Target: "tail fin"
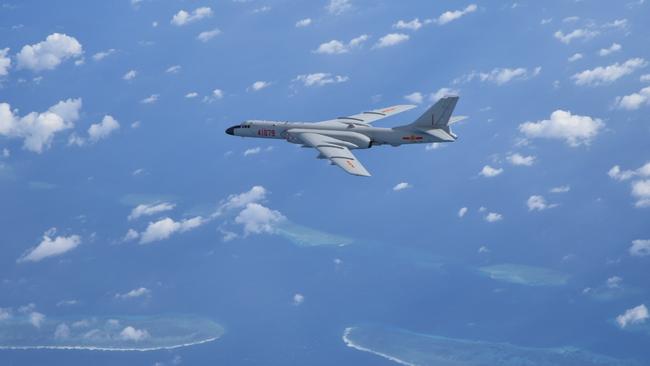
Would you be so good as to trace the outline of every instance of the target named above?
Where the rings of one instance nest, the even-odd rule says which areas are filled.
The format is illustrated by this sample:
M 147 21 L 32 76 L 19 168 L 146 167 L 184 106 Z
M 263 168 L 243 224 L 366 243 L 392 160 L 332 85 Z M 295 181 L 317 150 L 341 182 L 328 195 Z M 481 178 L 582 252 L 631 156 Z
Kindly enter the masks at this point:
M 448 125 L 450 122 L 451 116 L 459 98 L 458 96 L 446 96 L 439 100 L 414 122 L 407 126 L 411 127 L 415 127 L 426 130 L 435 129 L 449 130 Z

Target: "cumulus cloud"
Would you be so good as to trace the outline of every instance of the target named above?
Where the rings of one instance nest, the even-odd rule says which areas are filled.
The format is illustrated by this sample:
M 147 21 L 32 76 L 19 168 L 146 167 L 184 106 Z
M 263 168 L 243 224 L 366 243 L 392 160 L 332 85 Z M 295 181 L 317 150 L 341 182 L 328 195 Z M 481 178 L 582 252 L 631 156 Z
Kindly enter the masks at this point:
M 595 86 L 609 84 L 621 78 L 647 66 L 647 61 L 642 58 L 632 58 L 621 64 L 617 63 L 604 67 L 599 67 L 589 70 L 585 70 L 572 76 L 572 78 L 576 85 L 582 85 Z
M 10 67 L 11 67 L 11 58 L 8 56 L 9 48 L 3 48 L 5 49 L 0 49 L 0 76 L 4 76 L 8 75 Z
M 253 147 L 255 148 L 250 148 L 245 150 L 243 154 L 245 156 L 255 155 L 260 153 L 261 151 L 261 147 Z
M 604 48 L 599 50 L 599 55 L 602 56 L 607 56 L 613 53 L 620 51 L 622 48 L 622 46 L 621 45 L 617 43 L 613 43 L 609 48 Z
M 40 328 L 43 323 L 45 320 L 45 315 L 39 312 L 31 312 L 28 316 L 29 322 L 36 328 Z
M 140 235 L 137 231 L 133 229 L 129 229 L 123 238 L 122 241 L 126 242 L 131 241 L 138 239 Z
M 485 221 L 492 223 L 500 221 L 504 218 L 503 217 L 501 214 L 493 212 L 489 212 L 484 218 Z
M 349 0 L 330 0 L 326 7 L 326 10 L 331 14 L 335 15 L 339 15 L 350 10 L 352 6 Z
M 616 98 L 615 104 L 619 109 L 634 110 L 638 109 L 644 105 L 650 105 L 650 87 L 646 87 L 635 93 L 628 95 Z
M 312 19 L 310 18 L 306 18 L 300 20 L 295 23 L 295 27 L 298 28 L 306 27 L 312 24 Z
M 176 221 L 168 217 L 162 219 L 154 222 L 150 222 L 145 231 L 140 234 L 140 244 L 145 244 L 166 239 L 176 232 L 185 232 L 197 228 L 206 222 L 202 217 L 198 216 L 193 218 Z
M 61 101 L 48 109 L 48 111 L 40 113 L 33 112 L 21 117 L 15 114 L 16 110 L 12 111 L 9 103 L 0 103 L 0 136 L 23 139 L 23 148 L 27 150 L 39 153 L 50 147 L 54 137 L 57 133 L 74 127 L 74 122 L 78 120 L 82 102 L 80 98 Z
M 583 55 L 580 53 L 576 53 L 574 54 L 568 58 L 569 63 L 570 62 L 574 62 L 579 60 L 583 58 Z
M 198 93 L 196 92 L 190 92 L 186 94 L 185 97 L 189 99 L 198 97 Z
M 417 104 L 418 104 L 422 103 L 423 99 L 423 95 L 419 92 L 414 92 L 403 97 L 408 101 L 412 103 Z
M 285 220 L 285 217 L 279 212 L 268 208 L 257 203 L 248 203 L 243 210 L 239 213 L 235 219 L 236 223 L 244 225 L 244 235 L 263 233 L 273 233 L 273 226 L 279 222 Z
M 175 208 L 175 204 L 166 202 L 162 202 L 160 203 L 144 204 L 140 204 L 133 208 L 131 212 L 128 217 L 128 220 L 135 220 L 141 217 L 145 216 L 149 216 L 172 210 Z
M 391 47 L 407 41 L 410 39 L 409 35 L 401 33 L 390 33 L 380 38 L 378 42 L 372 48 L 382 48 Z
M 563 43 L 568 44 L 574 40 L 581 39 L 586 40 L 594 37 L 600 33 L 594 30 L 586 29 L 576 29 L 571 32 L 566 34 L 559 30 L 554 33 L 554 37 L 559 40 Z
M 88 130 L 89 140 L 93 142 L 106 138 L 112 134 L 112 133 L 120 128 L 119 122 L 109 115 L 103 117 L 101 122 L 91 125 Z
M 459 209 L 458 213 L 458 217 L 461 218 L 465 216 L 468 211 L 468 209 L 467 207 L 463 207 Z
M 299 293 L 295 293 L 292 300 L 293 305 L 298 306 L 304 303 L 305 298 L 304 295 L 303 295 Z
M 182 67 L 179 65 L 173 65 L 169 67 L 165 70 L 166 73 L 175 74 L 181 71 Z
M 629 325 L 640 324 L 644 323 L 649 317 L 648 311 L 647 307 L 643 304 L 635 307 L 627 310 L 622 314 L 616 317 L 616 321 L 620 328 L 624 328 Z
M 637 239 L 632 242 L 632 246 L 629 249 L 629 251 L 630 255 L 639 257 L 650 256 L 650 240 L 645 240 Z
M 98 52 L 93 55 L 92 58 L 95 61 L 100 61 L 117 51 L 114 49 L 109 49 L 107 50 Z
M 417 18 L 414 19 L 410 21 L 399 20 L 397 23 L 393 24 L 393 28 L 398 29 L 403 29 L 415 31 L 419 29 L 423 26 L 423 23 Z
M 209 17 L 213 15 L 213 10 L 209 7 L 200 7 L 190 12 L 183 10 L 181 10 L 172 17 L 171 24 L 177 26 L 183 26 L 200 20 Z
M 445 87 L 439 89 L 435 92 L 430 94 L 429 99 L 433 104 L 444 97 L 452 95 L 457 95 L 459 94 L 459 90 Z
M 259 91 L 268 87 L 272 84 L 271 83 L 266 81 L 255 81 L 249 88 L 249 90 L 255 91 Z
M 632 183 L 632 194 L 637 200 L 634 206 L 641 208 L 645 208 L 650 207 L 650 179 L 646 180 L 642 180 L 636 181 Z
M 635 204 L 636 207 L 643 208 L 650 207 L 650 179 L 643 179 L 650 177 L 650 162 L 635 170 L 622 170 L 617 164 L 609 170 L 607 174 L 613 179 L 620 181 L 625 181 L 635 177 L 637 179 L 632 182 L 632 194 L 637 200 Z
M 143 104 L 151 104 L 156 103 L 159 97 L 159 95 L 157 94 L 153 94 L 148 97 L 145 98 L 140 101 Z
M 468 74 L 454 80 L 454 84 L 466 82 L 470 82 L 476 79 L 482 82 L 490 82 L 501 85 L 518 80 L 526 80 L 536 76 L 541 72 L 541 67 L 537 67 L 531 71 L 526 68 L 520 67 L 518 68 L 496 68 L 488 72 L 478 72 L 474 71 Z
M 82 56 L 83 52 L 82 46 L 75 38 L 64 34 L 54 33 L 46 37 L 46 40 L 32 45 L 25 45 L 16 56 L 17 64 L 18 68 L 28 69 L 34 71 L 50 70 L 54 69 L 67 59 L 76 58 Z
M 0 322 L 10 319 L 13 316 L 10 308 L 0 308 Z
M 198 34 L 197 39 L 202 42 L 207 42 L 222 33 L 221 32 L 220 30 L 215 28 L 215 29 L 207 31 L 204 31 Z
M 131 326 L 126 326 L 120 333 L 120 339 L 127 341 L 132 341 L 136 342 L 144 340 L 150 338 L 150 335 L 147 330 L 143 329 L 137 329 Z
M 346 44 L 338 40 L 332 40 L 328 42 L 320 44 L 317 49 L 312 52 L 322 54 L 341 54 L 349 52 L 354 49 L 360 47 L 364 42 L 368 40 L 369 36 L 364 34 L 351 40 Z
M 558 205 L 554 204 L 549 204 L 543 196 L 539 195 L 533 195 L 528 198 L 527 203 L 526 203 L 529 211 L 540 211 L 555 207 Z
M 292 81 L 302 82 L 304 86 L 308 87 L 315 86 L 323 86 L 328 84 L 332 84 L 345 82 L 349 80 L 349 77 L 340 75 L 333 75 L 329 73 L 314 73 L 312 74 L 307 74 L 299 75 Z
M 635 177 L 646 177 L 650 176 L 650 162 L 648 162 L 639 168 L 635 170 L 622 170 L 619 165 L 613 166 L 607 173 L 609 177 L 616 180 L 623 181 L 628 180 Z
M 497 176 L 504 172 L 502 168 L 494 168 L 488 165 L 485 165 L 482 169 L 483 170 L 478 174 L 488 178 Z
M 397 184 L 393 187 L 393 191 L 399 191 L 411 188 L 413 186 L 406 182 L 402 182 Z
M 508 155 L 507 159 L 512 165 L 519 166 L 531 166 L 534 164 L 536 157 L 531 155 L 529 156 L 524 156 L 518 153 Z
M 122 79 L 128 81 L 132 80 L 133 79 L 137 76 L 137 71 L 135 70 L 129 70 L 123 75 Z
M 564 186 L 560 186 L 551 188 L 550 191 L 552 193 L 565 193 L 570 191 L 570 186 L 566 185 Z
M 115 298 L 120 299 L 130 299 L 142 297 L 146 297 L 150 296 L 151 292 L 152 291 L 144 287 L 140 287 L 132 290 L 125 293 L 115 295 Z
M 249 191 L 238 194 L 231 195 L 227 197 L 227 199 L 220 204 L 216 214 L 217 216 L 222 214 L 228 211 L 234 210 L 246 207 L 250 203 L 255 203 L 264 201 L 268 192 L 263 186 L 253 186 Z
M 437 18 L 432 21 L 439 25 L 444 25 L 448 23 L 458 19 L 470 13 L 474 12 L 479 8 L 474 4 L 470 4 L 465 8 L 461 10 L 447 11 L 442 14 Z
M 31 249 L 24 255 L 18 259 L 18 262 L 38 262 L 46 258 L 61 255 L 74 249 L 81 244 L 81 239 L 79 235 L 63 236 L 57 236 L 54 238 L 50 237 L 55 234 L 55 229 L 51 229 L 46 231 L 41 242 L 35 247 Z
M 519 131 L 529 138 L 545 138 L 565 140 L 570 146 L 575 147 L 582 145 L 589 145 L 599 132 L 604 128 L 604 124 L 600 119 L 587 116 L 573 115 L 570 111 L 556 110 L 551 114 L 550 119 L 536 122 L 526 122 L 519 125 Z

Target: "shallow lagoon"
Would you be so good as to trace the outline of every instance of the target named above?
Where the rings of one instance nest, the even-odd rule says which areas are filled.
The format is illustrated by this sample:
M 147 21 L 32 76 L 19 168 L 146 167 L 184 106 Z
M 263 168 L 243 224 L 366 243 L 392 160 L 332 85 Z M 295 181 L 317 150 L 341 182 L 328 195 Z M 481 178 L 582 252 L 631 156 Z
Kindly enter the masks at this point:
M 639 365 L 631 361 L 620 360 L 571 347 L 553 348 L 533 348 L 516 346 L 506 343 L 487 342 L 448 338 L 439 336 L 415 333 L 400 329 L 374 325 L 347 328 L 343 335 L 343 340 L 348 346 L 358 350 L 372 353 L 403 365 L 434 366 L 587 366 L 625 366 Z
M 214 341 L 220 338 L 226 332 L 221 325 L 209 319 L 190 316 L 174 316 L 134 317 L 122 317 L 47 318 L 40 323 L 35 324 L 27 317 L 16 317 L 0 322 L 0 349 L 77 349 L 111 351 L 146 351 L 184 347 Z
M 479 273 L 492 279 L 505 282 L 530 286 L 561 286 L 567 284 L 569 279 L 569 275 L 563 273 L 549 268 L 512 264 L 502 264 L 498 265 L 487 266 L 478 268 Z

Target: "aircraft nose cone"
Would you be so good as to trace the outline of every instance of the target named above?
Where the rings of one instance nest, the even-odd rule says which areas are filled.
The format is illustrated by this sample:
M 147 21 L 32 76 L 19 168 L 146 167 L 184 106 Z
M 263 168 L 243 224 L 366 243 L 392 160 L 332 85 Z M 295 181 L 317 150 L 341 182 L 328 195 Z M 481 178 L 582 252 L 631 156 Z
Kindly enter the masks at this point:
M 235 130 L 234 126 L 232 127 L 230 127 L 225 130 L 225 133 L 229 135 L 234 135 L 234 128 Z

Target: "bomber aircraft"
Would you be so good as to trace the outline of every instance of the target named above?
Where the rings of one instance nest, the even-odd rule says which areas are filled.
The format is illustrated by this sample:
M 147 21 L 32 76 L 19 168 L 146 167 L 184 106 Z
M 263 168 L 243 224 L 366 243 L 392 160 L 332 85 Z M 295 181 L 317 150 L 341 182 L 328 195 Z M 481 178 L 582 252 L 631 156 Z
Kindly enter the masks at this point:
M 405 144 L 454 142 L 458 137 L 450 130 L 450 125 L 467 117 L 451 115 L 458 100 L 459 96 L 446 96 L 439 100 L 415 121 L 409 124 L 391 128 L 375 127 L 370 124 L 376 121 L 415 108 L 415 105 L 398 105 L 315 123 L 269 121 L 261 120 L 249 120 L 229 128 L 225 131 L 228 135 L 247 137 L 281 139 L 318 150 L 318 159 L 329 159 L 331 163 L 337 165 L 349 173 L 358 176 L 370 176 L 370 174 L 350 151 L 354 149 L 366 149 L 373 146 L 386 145 L 397 146 Z

